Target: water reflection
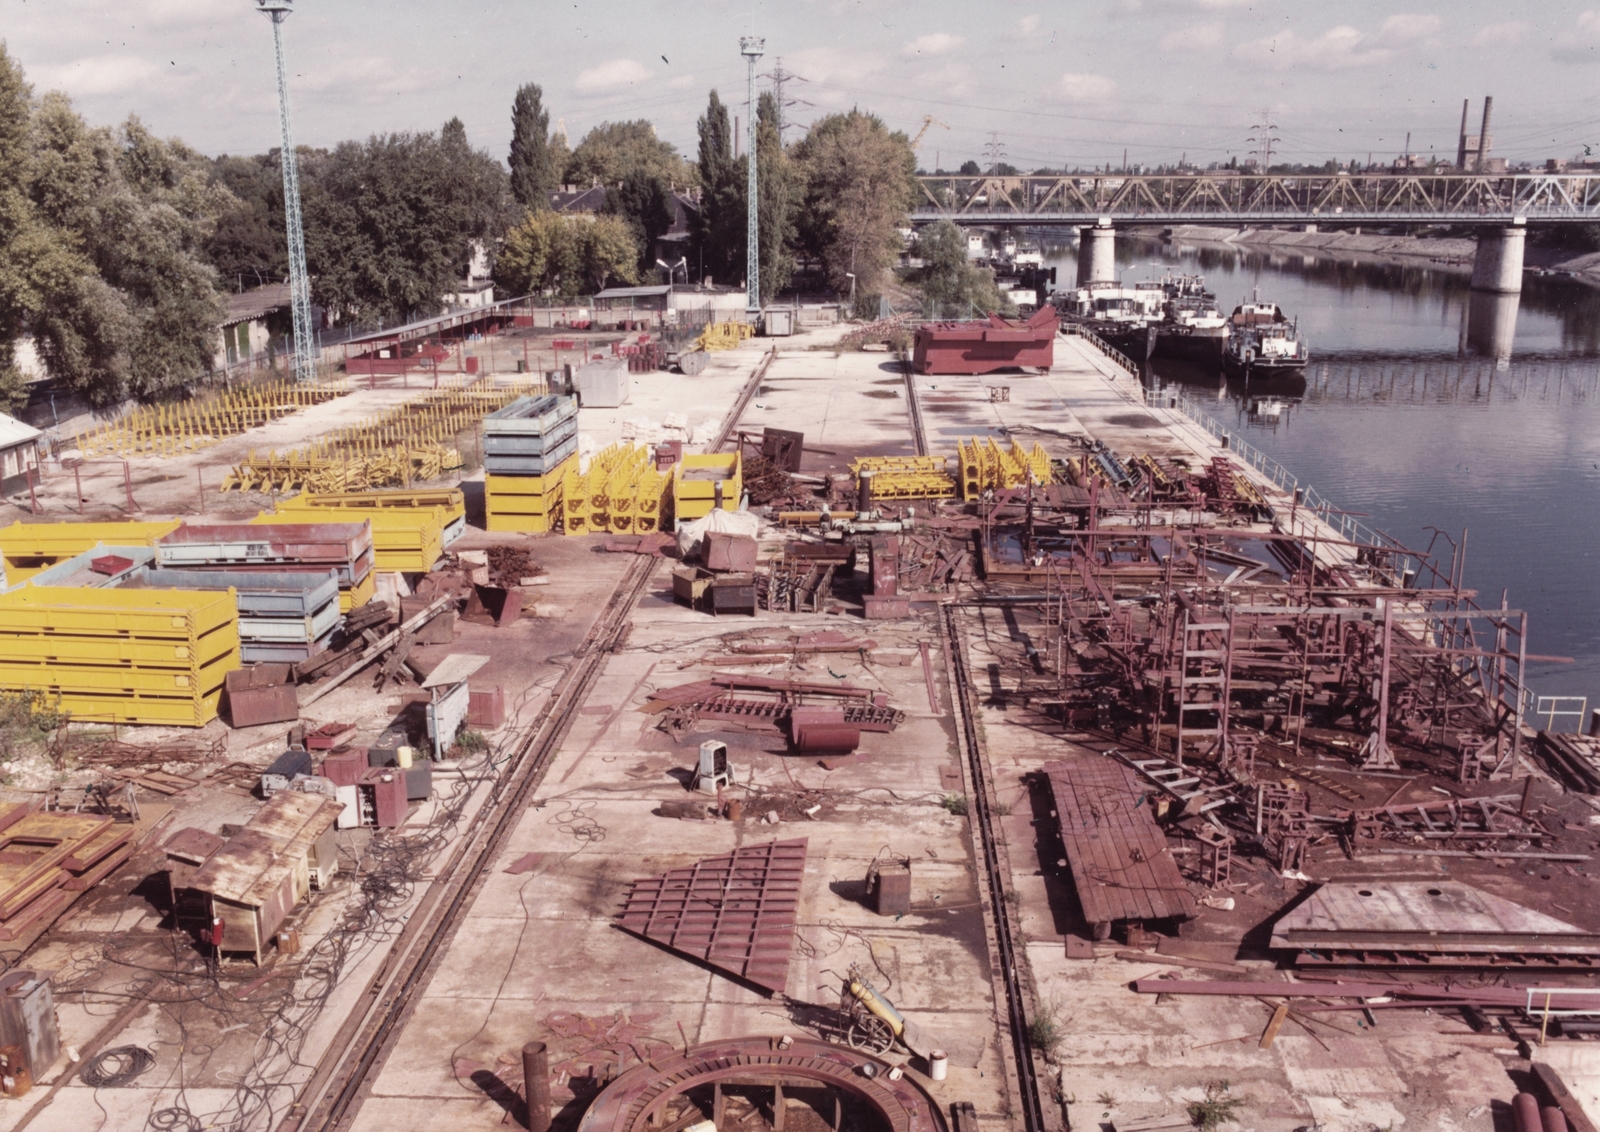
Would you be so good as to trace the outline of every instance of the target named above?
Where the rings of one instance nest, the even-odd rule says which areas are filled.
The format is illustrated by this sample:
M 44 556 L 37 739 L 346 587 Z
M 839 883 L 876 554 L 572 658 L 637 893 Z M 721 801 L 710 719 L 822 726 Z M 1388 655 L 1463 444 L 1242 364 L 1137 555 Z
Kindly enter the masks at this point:
M 1463 321 L 1462 352 L 1490 358 L 1508 367 L 1512 354 L 1520 299 L 1520 294 L 1489 293 L 1474 291 L 1469 293 L 1466 315 Z

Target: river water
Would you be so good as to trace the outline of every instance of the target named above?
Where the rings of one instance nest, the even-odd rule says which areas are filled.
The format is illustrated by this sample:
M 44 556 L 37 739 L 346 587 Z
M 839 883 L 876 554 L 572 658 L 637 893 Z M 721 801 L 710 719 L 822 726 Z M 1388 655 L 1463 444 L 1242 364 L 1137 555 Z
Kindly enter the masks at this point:
M 1529 277 L 1520 298 L 1471 294 L 1465 274 L 1434 267 L 1355 263 L 1205 245 L 1170 245 L 1119 239 L 1117 268 L 1126 282 L 1155 278 L 1167 270 L 1202 274 L 1224 312 L 1256 293 L 1297 319 L 1313 353 L 1303 384 L 1249 389 L 1194 364 L 1154 359 L 1152 384 L 1179 386 L 1210 401 L 1210 414 L 1340 507 L 1415 549 L 1433 546 L 1448 571 L 1450 542 L 1466 539 L 1465 583 L 1483 607 L 1498 607 L 1504 589 L 1511 608 L 1529 612 L 1528 652 L 1574 658 L 1571 664 L 1529 663 L 1527 683 L 1540 696 L 1584 697 L 1600 708 L 1600 366 L 1600 291 L 1556 277 Z M 1076 247 L 1046 249 L 1063 289 L 1076 279 Z M 1561 730 L 1576 729 L 1578 716 L 1555 719 Z

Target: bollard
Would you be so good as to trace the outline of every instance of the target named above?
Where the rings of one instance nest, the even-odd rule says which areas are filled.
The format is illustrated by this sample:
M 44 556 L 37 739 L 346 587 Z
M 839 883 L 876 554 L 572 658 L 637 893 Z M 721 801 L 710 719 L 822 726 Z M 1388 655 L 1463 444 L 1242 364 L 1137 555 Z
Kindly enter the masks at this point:
M 526 1112 L 526 1125 L 530 1132 L 548 1132 L 551 1124 L 551 1104 L 547 1050 L 544 1042 L 528 1042 L 523 1046 L 522 1055 Z
M 719 480 L 714 482 L 714 510 L 720 510 L 724 509 L 724 492 L 723 481 Z
M 859 476 L 857 507 L 858 512 L 864 513 L 872 510 L 873 498 L 873 479 L 875 472 L 868 470 L 863 470 Z
M 1541 1109 L 1542 1127 L 1542 1132 L 1568 1132 L 1568 1120 L 1560 1108 L 1553 1106 L 1548 1106 Z
M 1591 721 L 1588 732 L 1591 737 L 1600 737 L 1600 708 L 1592 709 L 1591 716 Z

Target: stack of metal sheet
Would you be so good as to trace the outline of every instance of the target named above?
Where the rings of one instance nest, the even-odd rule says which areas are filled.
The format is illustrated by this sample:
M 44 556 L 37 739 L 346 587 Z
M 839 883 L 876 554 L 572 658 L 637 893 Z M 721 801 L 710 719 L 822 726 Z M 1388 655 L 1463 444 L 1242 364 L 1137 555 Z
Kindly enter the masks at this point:
M 156 541 L 157 567 L 162 570 L 172 569 L 225 570 L 230 572 L 311 573 L 320 578 L 332 569 L 338 577 L 340 610 L 345 613 L 370 601 L 375 589 L 372 525 L 368 519 L 358 523 L 303 523 L 185 524 Z
M 484 419 L 484 455 L 487 528 L 491 531 L 544 533 L 559 525 L 563 477 L 576 465 L 578 441 L 578 404 L 572 397 L 552 396 L 522 397 Z
M 216 716 L 226 673 L 240 666 L 238 614 L 233 593 L 22 586 L 0 596 L 0 689 L 11 692 L 38 692 L 77 721 L 202 726 Z
M 124 584 L 125 588 L 166 588 L 199 591 L 233 591 L 239 616 L 240 657 L 244 663 L 280 662 L 293 663 L 308 659 L 327 649 L 342 619 L 339 602 L 340 580 L 336 570 L 295 572 L 206 570 L 144 570 Z

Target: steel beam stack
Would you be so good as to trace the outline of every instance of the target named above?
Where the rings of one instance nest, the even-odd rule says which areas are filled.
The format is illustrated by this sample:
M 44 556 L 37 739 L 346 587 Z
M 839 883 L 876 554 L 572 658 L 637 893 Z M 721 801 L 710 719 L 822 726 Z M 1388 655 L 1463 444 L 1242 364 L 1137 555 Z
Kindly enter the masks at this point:
M 956 494 L 956 483 L 948 471 L 947 457 L 929 456 L 872 456 L 859 458 L 850 465 L 852 473 L 859 479 L 864 471 L 872 474 L 872 498 L 879 500 L 953 498 Z
M 322 572 L 175 570 L 144 570 L 124 584 L 125 590 L 165 588 L 234 593 L 239 618 L 240 658 L 245 663 L 293 663 L 306 660 L 326 650 L 341 620 L 338 574 L 332 569 Z
M 370 600 L 375 590 L 372 522 L 368 519 L 358 523 L 302 523 L 184 524 L 156 542 L 158 569 L 226 570 L 234 572 L 308 572 L 320 575 L 332 569 L 339 578 L 341 612 L 347 613 Z
M 561 527 L 564 483 L 577 470 L 578 406 L 576 399 L 552 395 L 522 397 L 483 418 L 486 522 L 489 531 L 544 533 Z
M 202 726 L 216 716 L 226 673 L 240 666 L 238 614 L 233 593 L 42 587 L 27 586 L 0 596 L 0 689 L 10 692 L 39 692 L 78 722 Z
M 563 483 L 563 528 L 569 536 L 590 533 L 647 534 L 659 531 L 670 478 L 668 474 L 657 470 L 648 447 L 616 443 L 592 457 L 586 470 L 570 470 Z
M 1030 451 L 1013 441 L 1009 450 L 1003 449 L 990 437 L 980 440 L 972 438 L 958 445 L 962 499 L 966 501 L 976 500 L 989 490 L 1000 490 L 1024 486 L 1031 478 L 1034 483 L 1042 485 L 1053 482 L 1049 455 L 1037 442 Z

